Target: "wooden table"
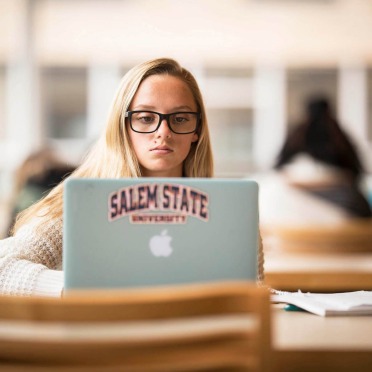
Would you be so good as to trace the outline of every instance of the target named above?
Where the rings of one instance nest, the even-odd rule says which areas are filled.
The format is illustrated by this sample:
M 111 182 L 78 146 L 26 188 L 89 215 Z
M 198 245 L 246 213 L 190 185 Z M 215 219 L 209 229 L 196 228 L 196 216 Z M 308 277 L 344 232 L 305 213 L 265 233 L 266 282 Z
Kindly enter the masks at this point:
M 284 311 L 282 305 L 273 305 L 272 331 L 273 345 L 272 371 L 289 372 L 326 372 L 343 372 L 347 371 L 360 372 L 372 372 L 372 316 L 334 317 L 322 317 L 305 312 Z

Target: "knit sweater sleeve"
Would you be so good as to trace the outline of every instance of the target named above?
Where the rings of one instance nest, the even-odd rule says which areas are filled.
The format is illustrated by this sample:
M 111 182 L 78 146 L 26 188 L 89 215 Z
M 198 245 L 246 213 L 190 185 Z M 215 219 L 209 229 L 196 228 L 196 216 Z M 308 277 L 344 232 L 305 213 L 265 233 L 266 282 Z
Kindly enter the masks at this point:
M 21 227 L 14 236 L 0 241 L 0 294 L 28 296 L 36 295 L 53 296 L 61 296 L 63 285 L 63 274 L 61 270 L 62 264 L 62 220 L 60 219 L 44 223 L 37 228 L 35 227 L 41 222 L 36 219 L 30 223 Z

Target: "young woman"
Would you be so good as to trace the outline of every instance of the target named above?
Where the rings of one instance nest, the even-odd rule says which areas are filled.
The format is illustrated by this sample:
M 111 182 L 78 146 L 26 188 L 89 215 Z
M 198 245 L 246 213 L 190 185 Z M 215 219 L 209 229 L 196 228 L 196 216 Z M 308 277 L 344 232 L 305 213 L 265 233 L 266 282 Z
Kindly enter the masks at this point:
M 124 76 L 115 97 L 104 132 L 81 165 L 72 173 L 71 177 L 117 178 L 126 177 L 213 177 L 213 161 L 208 127 L 203 100 L 195 78 L 175 61 L 170 59 L 156 59 L 136 66 Z M 18 216 L 13 232 L 13 236 L 0 242 L 0 294 L 60 296 L 63 288 L 62 255 L 62 216 L 63 182 L 57 186 L 43 199 Z

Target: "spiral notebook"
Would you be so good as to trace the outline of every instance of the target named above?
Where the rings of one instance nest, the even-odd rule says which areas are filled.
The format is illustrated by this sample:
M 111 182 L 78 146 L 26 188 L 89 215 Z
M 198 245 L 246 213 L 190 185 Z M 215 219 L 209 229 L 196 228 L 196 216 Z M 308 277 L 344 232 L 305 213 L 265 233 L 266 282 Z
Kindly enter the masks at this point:
M 65 183 L 64 203 L 63 267 L 65 274 L 65 291 L 75 289 L 146 287 L 156 285 L 168 285 L 182 283 L 234 280 L 255 281 L 257 274 L 258 223 L 258 186 L 254 181 L 233 179 L 161 178 L 127 179 L 70 179 Z

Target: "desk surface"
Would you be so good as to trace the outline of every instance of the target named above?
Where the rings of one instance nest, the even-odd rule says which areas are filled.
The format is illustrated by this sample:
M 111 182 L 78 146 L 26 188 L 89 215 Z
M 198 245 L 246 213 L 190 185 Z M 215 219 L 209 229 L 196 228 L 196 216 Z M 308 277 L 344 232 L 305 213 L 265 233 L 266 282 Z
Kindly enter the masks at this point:
M 322 317 L 306 312 L 283 311 L 283 305 L 274 305 L 272 315 L 273 371 L 318 371 L 334 371 L 341 372 L 348 371 L 359 372 L 370 371 L 372 367 L 372 316 L 362 316 Z
M 298 349 L 315 350 L 341 350 L 345 349 L 362 351 L 363 350 L 369 350 L 372 354 L 372 316 L 345 316 L 323 317 L 306 312 L 298 311 L 284 311 L 282 305 L 274 305 L 273 312 L 273 322 L 272 326 L 273 344 L 274 349 L 281 350 L 294 350 Z

